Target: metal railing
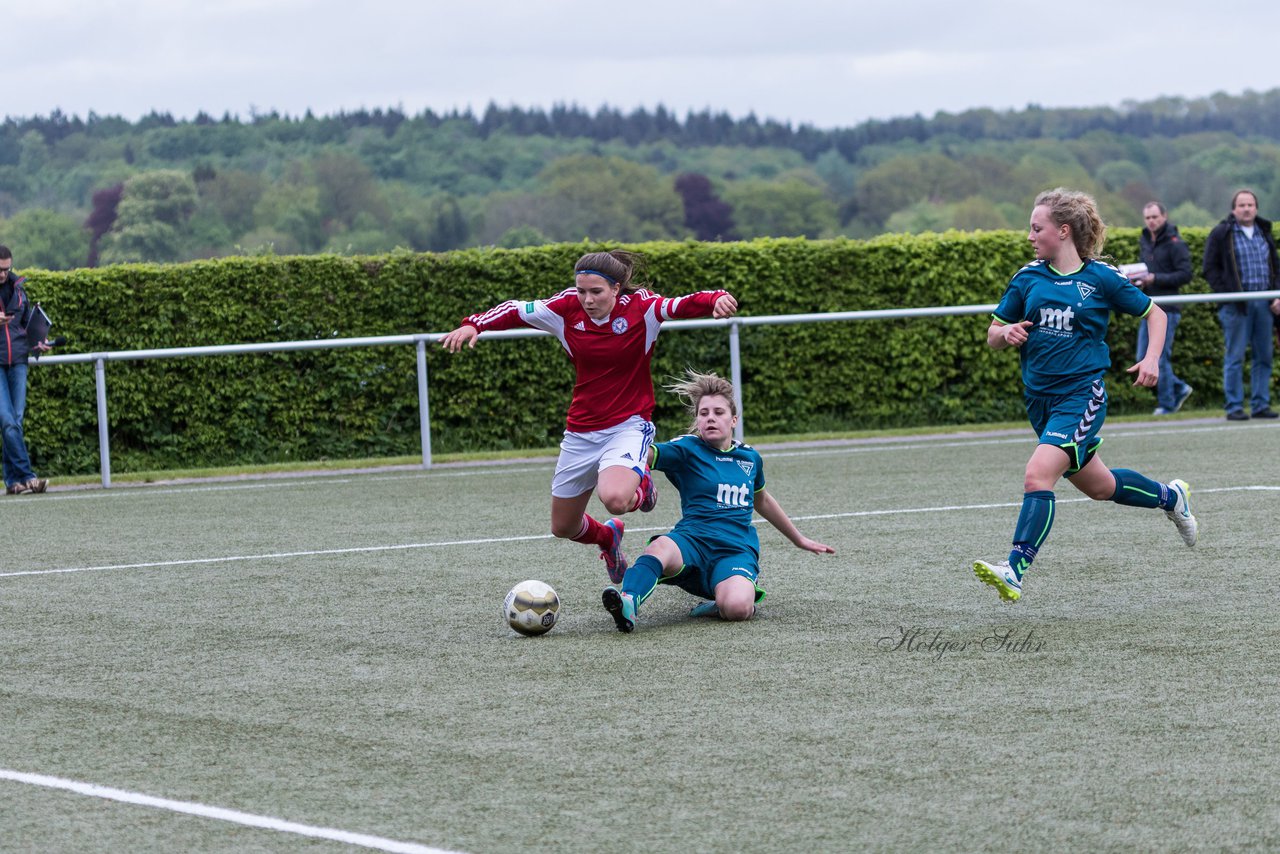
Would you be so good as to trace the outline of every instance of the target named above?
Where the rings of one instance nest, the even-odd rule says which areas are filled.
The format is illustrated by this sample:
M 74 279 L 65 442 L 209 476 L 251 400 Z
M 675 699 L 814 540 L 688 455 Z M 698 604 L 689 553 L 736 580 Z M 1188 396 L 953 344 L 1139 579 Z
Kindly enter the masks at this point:
M 426 354 L 427 345 L 443 339 L 445 332 L 404 335 L 123 351 L 45 356 L 30 363 L 37 366 L 93 363 L 95 372 L 100 468 L 103 488 L 111 488 L 111 473 L 106 375 L 106 362 L 185 358 L 367 347 L 415 345 L 417 354 L 417 377 L 422 463 L 423 468 L 432 468 L 428 373 Z M 664 331 L 728 327 L 731 376 L 740 417 L 734 435 L 740 442 L 744 437 L 740 336 L 742 327 L 827 322 L 840 322 L 989 314 L 995 310 L 996 303 L 979 305 L 908 308 L 709 319 L 669 321 L 663 324 Z M 1241 293 L 1185 294 L 1155 298 L 1157 304 L 1217 303 L 1280 298 L 1280 290 Z M 522 329 L 484 333 L 485 340 L 548 335 L 541 330 Z

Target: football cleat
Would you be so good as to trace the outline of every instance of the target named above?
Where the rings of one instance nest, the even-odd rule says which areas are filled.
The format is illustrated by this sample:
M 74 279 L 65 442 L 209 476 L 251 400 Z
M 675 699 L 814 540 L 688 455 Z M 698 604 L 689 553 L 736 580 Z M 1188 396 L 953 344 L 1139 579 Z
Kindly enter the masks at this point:
M 996 588 L 1002 600 L 1013 603 L 1020 599 L 1022 591 L 1022 584 L 1007 561 L 1002 561 L 993 564 L 978 559 L 973 565 L 974 572 L 978 579 Z
M 642 512 L 651 512 L 656 506 L 658 498 L 657 489 L 650 471 L 646 470 L 640 481 L 639 488 L 641 499 L 636 508 Z
M 621 584 L 628 566 L 628 561 L 621 549 L 621 544 L 625 527 L 623 521 L 617 518 L 612 518 L 604 525 L 612 530 L 612 541 L 609 547 L 601 547 L 601 559 L 605 561 L 607 573 L 611 582 L 615 584 Z
M 634 597 L 613 587 L 606 587 L 602 594 L 602 604 L 613 618 L 619 631 L 629 633 L 635 629 L 636 609 Z
M 692 617 L 719 617 L 719 612 L 717 603 L 713 600 L 709 600 L 700 603 L 691 608 L 689 615 Z
M 1176 496 L 1176 502 L 1174 508 L 1166 511 L 1166 515 L 1175 525 L 1184 542 L 1188 546 L 1194 546 L 1197 540 L 1198 530 L 1198 524 L 1196 518 L 1190 512 L 1191 507 L 1189 497 L 1190 487 L 1184 480 L 1176 479 L 1168 484 Z

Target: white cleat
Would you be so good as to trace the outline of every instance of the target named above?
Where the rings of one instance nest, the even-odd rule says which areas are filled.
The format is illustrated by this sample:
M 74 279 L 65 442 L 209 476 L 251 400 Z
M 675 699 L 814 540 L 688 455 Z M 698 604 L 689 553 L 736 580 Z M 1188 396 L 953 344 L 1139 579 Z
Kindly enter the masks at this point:
M 1167 516 L 1175 525 L 1185 544 L 1190 547 L 1196 545 L 1198 532 L 1198 524 L 1196 518 L 1192 515 L 1189 496 L 1190 490 L 1189 484 L 1182 480 L 1176 479 L 1168 484 L 1178 497 L 1173 509 L 1165 511 Z
M 991 586 L 995 587 L 1001 599 L 1011 603 L 1018 601 L 1022 593 L 1022 585 L 1007 560 L 993 563 L 980 560 L 976 560 L 973 565 L 974 572 L 978 579 Z

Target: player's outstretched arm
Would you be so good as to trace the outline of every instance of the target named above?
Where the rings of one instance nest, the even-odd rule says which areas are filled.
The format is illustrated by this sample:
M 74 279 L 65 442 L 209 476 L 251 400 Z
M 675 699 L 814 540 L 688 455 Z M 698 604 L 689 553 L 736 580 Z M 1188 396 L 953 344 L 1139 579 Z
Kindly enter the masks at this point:
M 447 333 L 440 341 L 442 347 L 450 352 L 456 353 L 465 345 L 474 348 L 480 332 L 474 325 L 465 324 Z
M 766 489 L 761 489 L 755 496 L 754 507 L 757 512 L 799 548 L 817 553 L 835 554 L 834 548 L 811 539 L 801 533 L 778 503 Z
M 716 300 L 712 312 L 712 317 L 716 319 L 728 318 L 732 316 L 736 313 L 738 305 L 736 300 L 730 293 L 725 293 Z

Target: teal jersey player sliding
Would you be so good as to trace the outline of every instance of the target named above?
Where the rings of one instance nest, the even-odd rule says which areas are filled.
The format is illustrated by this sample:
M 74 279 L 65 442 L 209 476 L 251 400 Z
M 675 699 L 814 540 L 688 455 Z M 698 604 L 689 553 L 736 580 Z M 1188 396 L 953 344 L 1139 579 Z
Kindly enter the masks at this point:
M 803 536 L 765 486 L 763 460 L 756 450 L 731 438 L 738 418 L 731 384 L 718 376 L 688 371 L 685 380 L 668 387 L 685 401 L 693 418 L 690 434 L 650 448 L 649 466 L 664 473 L 681 496 L 681 518 L 671 532 L 654 538 L 635 562 L 627 568 L 620 588 L 611 586 L 604 589 L 601 600 L 620 631 L 631 632 L 635 628 L 638 609 L 660 583 L 674 584 L 706 600 L 691 611 L 694 616 L 717 616 L 726 620 L 746 620 L 755 614 L 755 605 L 765 595 L 758 585 L 760 544 L 752 517 L 756 511 L 798 547 L 816 553 L 835 553 L 831 547 Z
M 1165 511 L 1188 547 L 1196 543 L 1199 524 L 1191 513 L 1188 483 L 1176 479 L 1164 484 L 1129 469 L 1108 469 L 1097 454 L 1108 403 L 1104 376 L 1111 363 L 1105 339 L 1111 312 L 1117 311 L 1145 318 L 1149 342 L 1145 357 L 1127 370 L 1135 376 L 1135 385 L 1154 387 L 1167 324 L 1164 312 L 1114 268 L 1096 259 L 1105 241 L 1105 228 L 1091 196 L 1061 188 L 1039 194 L 1033 208 L 1028 236 L 1038 260 L 1020 270 L 1010 282 L 987 331 L 987 344 L 994 349 L 1017 348 L 1020 354 L 1026 410 L 1039 441 L 1025 468 L 1023 499 L 1007 561 L 976 560 L 972 566 L 978 579 L 995 588 L 1003 601 L 1014 602 L 1022 598 L 1024 577 L 1047 537 L 1055 518 L 1055 485 L 1063 477 L 1091 499 Z

